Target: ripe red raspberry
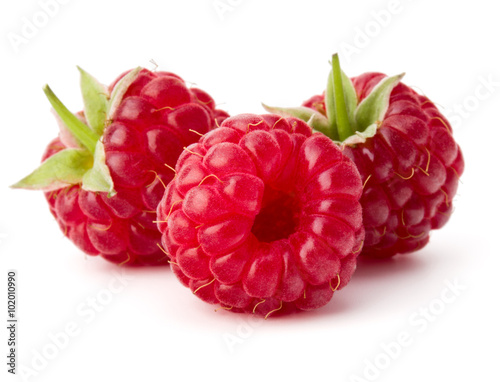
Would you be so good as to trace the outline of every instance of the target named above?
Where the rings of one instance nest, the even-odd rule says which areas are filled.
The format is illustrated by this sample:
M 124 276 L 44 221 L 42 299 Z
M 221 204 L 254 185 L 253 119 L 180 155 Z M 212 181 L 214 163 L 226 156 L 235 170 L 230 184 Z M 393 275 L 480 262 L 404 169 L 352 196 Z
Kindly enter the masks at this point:
M 60 136 L 48 145 L 41 167 L 12 187 L 44 190 L 51 211 L 65 235 L 88 255 L 99 255 L 114 263 L 131 265 L 162 264 L 168 260 L 159 246 L 160 236 L 155 223 L 157 205 L 163 195 L 166 185 L 174 176 L 173 168 L 183 148 L 197 140 L 227 117 L 226 113 L 216 109 L 213 99 L 201 89 L 188 89 L 182 79 L 175 74 L 164 72 L 152 72 L 146 69 L 137 68 L 123 74 L 108 88 L 103 86 L 81 69 L 82 81 L 82 92 L 85 108 L 84 113 L 73 114 L 67 110 L 47 86 L 44 90 L 57 114 L 61 130 Z
M 180 156 L 176 166 L 176 179 L 170 183 L 158 209 L 159 228 L 162 233 L 162 243 L 171 257 L 171 267 L 178 278 L 200 298 L 209 303 L 218 304 L 234 312 L 252 312 L 266 316 L 273 312 L 285 313 L 297 310 L 311 310 L 325 305 L 332 297 L 334 291 L 345 286 L 353 273 L 363 240 L 362 215 L 359 199 L 362 192 L 362 184 L 357 169 L 332 141 L 322 134 L 312 134 L 306 123 L 294 118 L 281 118 L 275 115 L 259 115 L 244 114 L 226 119 L 220 127 L 204 135 L 199 142 L 188 147 Z
M 377 257 L 386 257 L 416 251 L 428 243 L 430 230 L 442 228 L 452 214 L 452 200 L 457 190 L 458 181 L 465 168 L 461 150 L 453 138 L 450 124 L 427 97 L 420 95 L 404 84 L 399 82 L 402 76 L 389 77 L 380 73 L 366 73 L 350 79 L 341 71 L 335 54 L 327 88 L 323 95 L 313 97 L 304 103 L 303 107 L 292 109 L 267 108 L 283 115 L 295 115 L 309 121 L 311 125 L 346 147 L 343 152 L 354 161 L 361 175 L 364 185 L 364 192 L 361 200 L 366 234 L 362 254 Z

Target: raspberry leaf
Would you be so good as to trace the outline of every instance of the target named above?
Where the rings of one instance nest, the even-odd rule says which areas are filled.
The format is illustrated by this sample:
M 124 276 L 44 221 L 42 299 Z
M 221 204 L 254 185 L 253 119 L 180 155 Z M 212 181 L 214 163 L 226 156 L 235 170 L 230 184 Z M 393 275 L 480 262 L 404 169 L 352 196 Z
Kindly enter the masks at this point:
M 49 101 L 57 114 L 68 129 L 77 141 L 91 153 L 94 153 L 95 146 L 100 136 L 93 131 L 75 115 L 69 111 L 53 92 L 49 86 L 45 85 L 43 89 Z
M 109 93 L 106 87 L 100 83 L 92 76 L 81 68 L 77 67 L 80 72 L 81 78 L 80 80 L 82 96 L 84 104 L 84 112 L 87 123 L 92 130 L 100 136 L 102 135 L 106 122 L 108 105 Z
M 55 154 L 43 162 L 37 169 L 17 183 L 11 186 L 13 188 L 34 189 L 39 190 L 50 191 L 65 187 L 69 185 L 81 183 L 85 173 L 92 167 L 93 158 L 91 154 L 86 149 L 69 148 L 61 151 Z
M 137 67 L 125 75 L 116 85 L 111 93 L 106 114 L 107 114 L 108 119 L 112 120 L 116 111 L 129 87 L 135 80 L 139 74 L 142 69 L 141 67 Z
M 93 168 L 84 174 L 82 181 L 82 187 L 84 190 L 96 192 L 104 192 L 108 193 L 108 196 L 112 196 L 116 194 L 109 169 L 105 163 L 105 156 L 104 147 L 101 141 L 97 142 L 94 155 Z
M 400 81 L 404 77 L 404 72 L 403 74 L 385 78 L 376 85 L 372 91 L 358 106 L 355 112 L 355 118 L 358 126 L 358 130 L 361 132 L 365 131 L 368 127 L 382 121 L 388 108 L 390 96 L 393 89 Z

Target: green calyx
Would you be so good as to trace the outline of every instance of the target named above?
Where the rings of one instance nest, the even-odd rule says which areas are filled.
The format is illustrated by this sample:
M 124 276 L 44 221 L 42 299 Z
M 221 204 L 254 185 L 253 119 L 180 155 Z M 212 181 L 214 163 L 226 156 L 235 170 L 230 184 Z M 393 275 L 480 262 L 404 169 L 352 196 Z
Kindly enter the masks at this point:
M 141 69 L 140 67 L 131 71 L 118 82 L 110 94 L 107 87 L 101 84 L 97 80 L 79 67 L 80 75 L 80 83 L 84 106 L 84 119 L 70 112 L 57 97 L 47 84 L 43 89 L 58 118 L 62 129 L 69 133 L 77 147 L 68 147 L 47 158 L 35 171 L 10 187 L 16 188 L 33 189 L 48 191 L 56 190 L 71 185 L 81 184 L 83 189 L 95 192 L 105 192 L 110 196 L 115 195 L 114 185 L 108 168 L 105 162 L 105 154 L 104 147 L 100 139 L 108 123 L 112 121 L 118 106 L 131 83 L 136 79 Z
M 350 145 L 364 142 L 375 135 L 378 127 L 381 123 L 387 111 L 391 92 L 403 77 L 405 73 L 391 77 L 387 77 L 378 83 L 367 97 L 359 102 L 356 92 L 351 80 L 341 69 L 338 54 L 333 54 L 331 63 L 332 69 L 329 74 L 324 98 L 325 104 L 324 112 L 305 107 L 286 108 L 272 107 L 262 104 L 267 111 L 288 117 L 295 117 L 305 121 L 315 130 L 323 133 L 336 142 Z

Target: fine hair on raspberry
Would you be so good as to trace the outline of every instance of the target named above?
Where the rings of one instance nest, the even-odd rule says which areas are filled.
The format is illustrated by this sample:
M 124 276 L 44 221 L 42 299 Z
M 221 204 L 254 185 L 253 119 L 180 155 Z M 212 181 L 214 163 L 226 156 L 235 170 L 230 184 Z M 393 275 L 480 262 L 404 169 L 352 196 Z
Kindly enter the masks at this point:
M 431 230 L 440 229 L 448 222 L 453 211 L 453 199 L 457 191 L 459 179 L 464 170 L 464 161 L 460 147 L 454 140 L 452 127 L 447 119 L 427 97 L 419 94 L 401 81 L 391 92 L 387 111 L 375 135 L 364 143 L 345 147 L 344 153 L 354 161 L 365 185 L 361 201 L 363 208 L 366 237 L 362 255 L 373 257 L 386 257 L 412 252 L 423 248 L 429 241 Z M 363 101 L 381 81 L 387 78 L 384 73 L 366 73 L 351 79 L 359 98 L 359 102 Z M 319 110 L 325 110 L 324 96 L 315 96 L 304 103 L 304 106 Z
M 297 311 L 316 309 L 328 303 L 335 292 L 346 285 L 355 269 L 357 257 L 361 250 L 364 236 L 360 199 L 362 192 L 362 182 L 357 168 L 329 138 L 319 133 L 313 133 L 307 124 L 297 118 L 284 118 L 273 114 L 263 115 L 243 114 L 226 119 L 219 128 L 205 134 L 198 143 L 188 146 L 180 156 L 175 169 L 176 174 L 158 207 L 158 227 L 162 234 L 162 245 L 170 257 L 171 268 L 182 283 L 201 299 L 212 304 L 218 304 L 228 311 L 254 313 L 265 317 Z
M 288 117 L 296 117 L 306 122 L 314 129 L 321 132 L 343 147 L 343 152 L 356 164 L 363 182 L 363 194 L 361 200 L 365 233 L 365 238 L 362 255 L 373 257 L 386 257 L 413 252 L 422 249 L 429 241 L 431 230 L 441 229 L 448 221 L 453 211 L 453 199 L 456 193 L 460 177 L 464 170 L 464 161 L 461 150 L 454 138 L 451 125 L 431 100 L 424 95 L 419 94 L 401 81 L 406 73 L 390 76 L 381 73 L 369 72 L 350 79 L 341 69 L 339 55 L 333 54 L 325 92 L 321 95 L 316 95 L 304 102 L 302 106 L 289 108 L 264 106 L 269 111 Z
M 64 234 L 81 250 L 88 255 L 101 257 L 113 263 L 124 265 L 156 265 L 167 264 L 168 259 L 159 247 L 160 236 L 155 223 L 157 206 L 165 191 L 165 187 L 174 175 L 172 169 L 184 147 L 198 140 L 200 136 L 214 128 L 228 116 L 225 112 L 216 109 L 214 100 L 203 90 L 187 87 L 184 81 L 176 74 L 161 71 L 153 72 L 140 67 L 122 74 L 109 87 L 102 85 L 80 68 L 82 89 L 85 109 L 75 115 L 64 107 L 47 85 L 44 90 L 55 110 L 60 129 L 60 135 L 48 145 L 39 168 L 13 187 L 43 190 L 52 213 Z M 66 159 L 73 153 L 71 163 Z M 60 168 L 67 169 L 62 175 Z

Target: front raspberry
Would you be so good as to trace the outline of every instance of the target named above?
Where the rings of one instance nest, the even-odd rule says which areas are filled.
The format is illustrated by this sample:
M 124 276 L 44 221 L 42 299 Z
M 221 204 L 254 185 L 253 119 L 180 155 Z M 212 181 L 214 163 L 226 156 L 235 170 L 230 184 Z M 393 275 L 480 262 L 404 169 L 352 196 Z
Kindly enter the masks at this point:
M 66 109 L 48 87 L 44 89 L 58 116 L 61 133 L 47 148 L 41 167 L 13 187 L 44 190 L 51 211 L 65 235 L 87 254 L 100 256 L 114 263 L 132 265 L 165 264 L 168 260 L 159 247 L 160 236 L 155 223 L 157 206 L 164 193 L 166 185 L 174 176 L 173 168 L 183 148 L 196 141 L 227 117 L 226 113 L 216 109 L 213 99 L 201 89 L 188 89 L 182 79 L 174 74 L 137 68 L 120 76 L 109 88 L 102 85 L 81 69 L 81 82 L 85 108 L 83 112 L 74 115 Z
M 355 166 L 330 139 L 321 134 L 312 134 L 306 123 L 294 118 L 281 118 L 275 115 L 256 115 L 244 114 L 226 119 L 220 127 L 204 135 L 199 142 L 188 147 L 177 162 L 175 179 L 168 186 L 164 197 L 158 207 L 158 225 L 162 235 L 162 242 L 171 259 L 171 266 L 177 277 L 201 299 L 234 312 L 251 312 L 265 316 L 319 308 L 331 299 L 334 292 L 347 284 L 355 268 L 357 256 L 360 252 L 364 235 L 361 208 L 359 201 L 362 191 L 361 179 Z
M 278 111 L 284 115 L 297 115 L 345 147 L 344 151 L 356 164 L 364 184 L 362 203 L 366 235 L 362 255 L 385 257 L 416 251 L 427 244 L 431 230 L 441 228 L 449 219 L 453 209 L 452 200 L 456 193 L 459 179 L 465 168 L 461 150 L 453 138 L 450 124 L 427 97 L 418 94 L 400 81 L 403 75 L 390 77 L 380 73 L 366 73 L 350 80 L 340 69 L 337 54 L 333 58 L 333 67 L 325 94 L 313 97 L 304 103 L 304 107 L 292 109 L 267 108 L 271 111 Z

